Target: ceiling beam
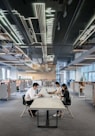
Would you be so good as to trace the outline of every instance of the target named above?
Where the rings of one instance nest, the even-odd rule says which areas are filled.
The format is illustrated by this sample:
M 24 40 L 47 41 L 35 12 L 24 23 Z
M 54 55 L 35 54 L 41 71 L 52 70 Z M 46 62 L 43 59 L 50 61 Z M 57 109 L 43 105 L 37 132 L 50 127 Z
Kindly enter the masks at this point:
M 14 21 L 15 23 L 21 31 L 21 32 L 25 38 L 27 44 L 31 43 L 30 42 L 29 38 L 27 36 L 25 31 L 24 31 L 16 17 L 13 15 L 11 6 L 10 5 L 8 0 L 3 0 L 3 2 L 6 8 L 9 12 L 9 13 Z
M 89 57 L 89 55 L 93 53 L 94 51 L 95 53 L 95 47 L 92 48 L 86 52 L 82 54 L 82 55 L 67 65 L 69 66 L 77 64 L 83 61 L 84 59 L 85 61 L 85 58 Z

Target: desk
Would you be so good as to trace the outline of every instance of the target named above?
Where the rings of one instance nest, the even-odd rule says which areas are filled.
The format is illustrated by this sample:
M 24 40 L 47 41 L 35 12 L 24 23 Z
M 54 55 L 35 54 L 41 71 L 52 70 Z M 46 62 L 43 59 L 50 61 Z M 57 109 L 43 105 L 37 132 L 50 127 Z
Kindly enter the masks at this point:
M 40 126 L 39 123 L 39 114 L 37 117 L 37 123 L 38 127 L 50 127 L 48 128 L 53 127 L 57 127 L 58 125 L 58 117 L 56 117 L 56 126 L 49 126 L 49 110 L 64 110 L 65 108 L 65 107 L 61 101 L 61 100 L 55 97 L 54 98 L 50 98 L 42 97 L 44 98 L 40 98 L 33 100 L 35 101 L 31 104 L 30 108 L 33 110 L 39 110 L 43 109 L 46 110 L 46 125 L 44 126 Z

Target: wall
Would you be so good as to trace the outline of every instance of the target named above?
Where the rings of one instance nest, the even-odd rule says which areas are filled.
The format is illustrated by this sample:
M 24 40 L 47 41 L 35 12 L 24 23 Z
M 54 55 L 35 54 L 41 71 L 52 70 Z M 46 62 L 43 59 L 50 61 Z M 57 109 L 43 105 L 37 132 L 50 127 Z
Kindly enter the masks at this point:
M 51 80 L 55 80 L 56 78 L 56 73 L 52 72 L 47 72 L 49 73 L 20 73 L 17 75 L 22 77 L 22 78 L 26 76 L 26 77 L 30 78 L 29 77 L 33 79 L 31 80 L 44 80 L 42 79 Z

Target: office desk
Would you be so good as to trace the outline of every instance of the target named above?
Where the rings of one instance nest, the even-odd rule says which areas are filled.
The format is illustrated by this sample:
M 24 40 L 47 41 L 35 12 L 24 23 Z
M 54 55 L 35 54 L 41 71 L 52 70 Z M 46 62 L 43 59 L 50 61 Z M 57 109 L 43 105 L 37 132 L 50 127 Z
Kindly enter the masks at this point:
M 61 100 L 55 97 L 51 98 L 48 98 L 45 97 L 41 98 L 35 99 L 33 103 L 31 104 L 30 108 L 33 110 L 39 110 L 43 109 L 46 110 L 46 125 L 43 126 L 39 125 L 39 113 L 37 116 L 37 126 L 40 127 L 50 127 L 48 128 L 52 127 L 56 128 L 58 125 L 58 117 L 56 117 L 56 125 L 54 126 L 50 126 L 49 123 L 49 110 L 56 110 L 56 111 L 60 110 L 64 110 L 65 108 L 65 107 L 61 101 Z

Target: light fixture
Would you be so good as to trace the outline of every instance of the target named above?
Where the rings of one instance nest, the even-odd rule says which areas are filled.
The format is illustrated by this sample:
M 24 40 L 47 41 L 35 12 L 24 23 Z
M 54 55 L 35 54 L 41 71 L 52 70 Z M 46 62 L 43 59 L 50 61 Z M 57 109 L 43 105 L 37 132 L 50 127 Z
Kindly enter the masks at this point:
M 49 14 L 51 15 L 47 14 L 46 13 L 46 17 L 54 17 L 54 14 Z
M 24 63 L 22 64 L 16 63 L 18 64 L 14 63 L 16 64 L 11 64 L 9 65 L 21 66 L 26 65 Z
M 27 70 L 24 72 L 29 73 L 36 72 L 38 71 L 32 70 Z
M 73 47 L 80 46 L 95 32 L 95 22 L 94 24 L 95 20 L 95 15 L 93 15 L 93 16 L 90 20 L 86 27 L 82 32 L 77 38 L 73 44 L 75 46 Z
M 47 29 L 47 38 L 46 39 L 48 44 L 51 44 L 53 39 L 53 34 L 52 36 L 53 31 L 53 27 L 55 18 L 48 18 L 46 19 Z
M 53 10 L 50 6 L 49 8 L 47 8 L 45 12 L 49 14 L 55 13 L 57 11 Z
M 67 15 L 67 10 L 66 5 L 63 12 L 63 17 L 64 19 Z
M 78 66 L 81 65 L 79 66 L 87 65 L 91 65 L 88 63 L 79 63 L 74 65 Z
M 70 5 L 71 4 L 73 0 L 68 0 L 68 5 Z
M 17 62 L 18 62 L 18 60 L 0 60 L 0 62 L 14 62 L 12 63 Z
M 0 52 L 0 55 L 5 55 L 7 53 L 4 53 Z
M 87 59 L 91 60 L 95 59 L 95 57 L 87 57 L 83 59 Z
M 20 48 L 29 48 L 29 46 L 20 46 Z
M 95 31 L 95 25 L 91 25 L 83 35 L 80 39 L 80 45 L 82 45 Z
M 73 49 L 73 52 L 82 52 L 89 51 L 87 49 Z
M 59 32 L 60 28 L 60 22 L 58 22 L 58 26 L 57 29 Z
M 23 37 L 22 38 L 20 32 L 17 30 L 16 26 L 14 26 L 9 21 L 5 15 L 4 13 L 6 11 L 0 10 L 0 20 L 2 22 L 2 24 L 0 24 L 1 25 L 1 28 L 3 26 L 4 29 L 8 34 L 9 36 L 14 42 L 18 44 L 24 44 L 22 40 L 23 39 Z M 4 27 L 4 26 L 7 27 L 8 30 L 9 30 L 9 34 L 7 31 Z M 3 25 L 4 25 L 4 26 Z M 10 34 L 11 33 L 11 34 Z

